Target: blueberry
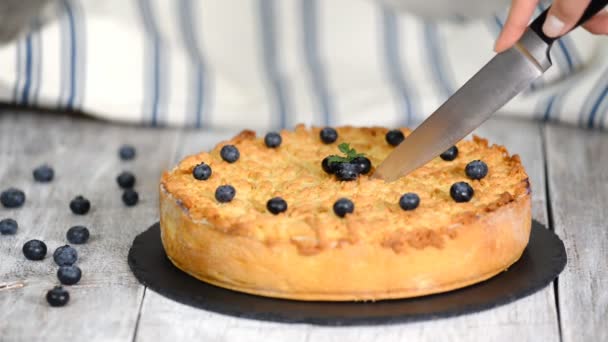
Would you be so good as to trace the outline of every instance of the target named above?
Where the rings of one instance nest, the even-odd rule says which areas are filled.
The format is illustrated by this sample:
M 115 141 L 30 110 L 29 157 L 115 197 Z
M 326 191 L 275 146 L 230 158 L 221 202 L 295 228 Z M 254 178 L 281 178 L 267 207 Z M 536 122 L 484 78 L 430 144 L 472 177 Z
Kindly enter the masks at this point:
M 194 178 L 198 180 L 208 180 L 212 173 L 212 170 L 210 166 L 204 163 L 199 163 L 201 164 L 196 165 L 193 170 L 192 173 Z
M 474 160 L 466 165 L 465 170 L 466 175 L 471 179 L 476 180 L 482 179 L 483 178 L 487 175 L 488 171 L 488 166 L 483 161 L 479 160 Z
M 236 194 L 236 191 L 234 187 L 230 185 L 222 185 L 218 187 L 217 188 L 215 192 L 215 197 L 218 202 L 224 203 L 232 201 Z
M 50 166 L 46 165 L 41 165 L 33 170 L 33 176 L 35 180 L 35 181 L 43 183 L 49 182 L 53 180 L 54 176 L 54 171 Z
M 280 134 L 275 132 L 269 132 L 271 133 L 267 133 L 264 139 L 264 141 L 267 147 L 271 148 L 275 148 L 280 146 L 282 142 L 282 138 Z
M 73 285 L 79 282 L 81 278 L 82 273 L 80 268 L 71 264 L 70 266 L 60 266 L 57 272 L 57 276 L 62 285 Z
M 446 161 L 453 161 L 458 155 L 458 149 L 456 146 L 452 146 L 440 155 L 441 159 L 445 160 Z
M 18 189 L 14 188 L 10 188 L 0 193 L 0 201 L 5 208 L 16 208 L 21 207 L 24 203 L 26 198 L 24 192 Z
M 241 155 L 241 154 L 237 148 L 233 145 L 226 145 L 220 150 L 220 154 L 224 160 L 230 163 L 233 163 L 238 160 Z
M 24 244 L 22 250 L 25 257 L 29 260 L 35 260 L 33 261 L 43 260 L 46 255 L 47 251 L 47 247 L 45 243 L 39 240 L 30 240 Z
M 338 137 L 338 135 L 337 131 L 333 128 L 329 127 L 324 127 L 320 132 L 320 137 L 323 143 L 328 144 L 330 144 L 336 141 Z
M 10 218 L 7 218 L 0 221 L 0 234 L 3 235 L 12 235 L 16 233 L 18 228 L 18 224 L 15 220 Z
M 474 190 L 468 183 L 464 182 L 457 182 L 452 185 L 450 189 L 450 194 L 453 199 L 457 202 L 461 203 L 462 202 L 466 202 L 470 201 L 474 194 Z
M 53 258 L 56 264 L 60 266 L 66 266 L 72 265 L 76 262 L 78 258 L 78 254 L 76 250 L 72 247 L 68 245 L 63 245 L 65 246 L 58 247 L 53 254 Z
M 415 193 L 406 193 L 400 197 L 399 204 L 402 209 L 407 211 L 416 209 L 419 206 L 420 200 L 419 196 Z
M 67 231 L 66 235 L 67 241 L 73 244 L 83 244 L 87 242 L 90 236 L 89 230 L 86 227 L 82 226 L 73 226 Z
M 74 198 L 70 203 L 70 208 L 73 213 L 79 215 L 85 215 L 90 209 L 91 205 L 89 200 L 80 195 Z
M 343 181 L 351 181 L 356 180 L 359 174 L 359 168 L 357 165 L 349 163 L 340 163 L 337 168 L 336 172 L 335 173 L 338 180 Z
M 346 198 L 341 198 L 334 203 L 333 208 L 335 214 L 340 217 L 344 217 L 345 215 L 349 213 L 353 213 L 354 209 L 354 203 L 350 200 Z
M 329 158 L 331 157 L 327 157 L 323 159 L 321 164 L 324 171 L 329 174 L 334 174 L 337 170 L 340 164 L 339 162 L 329 162 Z
M 399 130 L 391 130 L 386 133 L 386 134 L 385 138 L 388 144 L 392 145 L 393 146 L 398 146 L 405 138 L 404 134 Z
M 359 173 L 362 174 L 366 174 L 370 172 L 371 168 L 371 162 L 368 158 L 361 156 L 362 157 L 357 157 L 352 160 L 351 163 L 352 164 L 356 165 Z
M 50 306 L 55 307 L 59 307 L 63 306 L 67 304 L 70 298 L 69 292 L 60 286 L 55 286 L 54 288 L 48 291 L 46 295 L 46 299 Z
M 135 190 L 131 189 L 127 189 L 123 192 L 122 199 L 123 203 L 128 206 L 134 206 L 138 203 L 139 199 L 139 195 L 138 194 Z
M 277 197 L 270 199 L 267 203 L 266 208 L 267 206 L 268 211 L 276 215 L 278 214 L 286 211 L 288 206 L 287 207 L 287 202 L 283 199 L 279 197 Z
M 233 163 L 237 161 L 240 157 L 240 153 L 238 149 L 233 145 L 226 145 L 221 148 L 220 154 L 223 160 L 229 163 Z
M 134 147 L 130 145 L 124 145 L 120 147 L 119 152 L 120 159 L 125 160 L 130 160 L 134 159 L 136 155 L 136 151 Z
M 117 176 L 116 180 L 119 186 L 124 189 L 131 188 L 135 185 L 136 179 L 133 173 L 126 171 L 124 171 Z

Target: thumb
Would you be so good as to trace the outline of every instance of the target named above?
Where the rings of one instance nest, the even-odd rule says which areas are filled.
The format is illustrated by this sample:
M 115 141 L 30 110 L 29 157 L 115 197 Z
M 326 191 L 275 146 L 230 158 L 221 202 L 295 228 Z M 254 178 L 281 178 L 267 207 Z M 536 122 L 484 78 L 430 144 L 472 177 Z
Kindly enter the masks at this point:
M 543 32 L 549 37 L 555 38 L 560 36 L 571 30 L 576 24 L 589 4 L 591 0 L 557 0 L 553 2 L 543 25 Z

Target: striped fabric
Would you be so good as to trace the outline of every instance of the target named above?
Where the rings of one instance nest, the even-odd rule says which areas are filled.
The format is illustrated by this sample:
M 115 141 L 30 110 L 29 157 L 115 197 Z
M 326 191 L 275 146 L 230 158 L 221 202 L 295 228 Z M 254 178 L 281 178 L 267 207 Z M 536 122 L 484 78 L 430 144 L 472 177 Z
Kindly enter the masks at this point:
M 292 126 L 297 123 L 324 125 L 415 125 L 431 113 L 493 55 L 492 46 L 506 18 L 507 8 L 499 8 L 496 13 L 475 17 L 450 16 L 439 18 L 421 17 L 372 0 L 55 0 L 51 21 L 35 20 L 27 32 L 16 41 L 0 46 L 0 100 L 21 105 L 82 111 L 102 119 L 162 126 L 169 125 L 213 128 L 242 127 L 273 129 Z M 563 122 L 587 128 L 608 129 L 608 45 L 604 39 L 578 30 L 556 43 L 552 51 L 553 67 L 529 89 L 505 106 L 500 114 Z M 546 8 L 545 4 L 536 9 L 538 13 Z

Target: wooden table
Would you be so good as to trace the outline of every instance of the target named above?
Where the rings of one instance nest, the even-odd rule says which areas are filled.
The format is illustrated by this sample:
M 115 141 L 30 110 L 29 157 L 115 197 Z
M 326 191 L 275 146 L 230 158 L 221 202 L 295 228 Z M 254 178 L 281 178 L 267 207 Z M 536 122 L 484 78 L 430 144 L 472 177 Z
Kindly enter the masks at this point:
M 491 120 L 476 132 L 521 155 L 533 184 L 533 212 L 536 219 L 546 224 L 564 240 L 569 258 L 566 269 L 554 284 L 533 295 L 496 309 L 454 318 L 400 325 L 355 327 L 322 327 L 303 324 L 289 325 L 234 318 L 192 308 L 165 298 L 139 284 L 127 266 L 127 253 L 133 238 L 157 220 L 157 185 L 160 173 L 185 155 L 209 148 L 218 141 L 236 133 L 169 129 L 158 129 L 114 125 L 82 118 L 5 111 L 0 114 L 0 189 L 16 186 L 27 193 L 27 202 L 23 208 L 15 210 L 0 209 L 0 218 L 13 217 L 21 226 L 15 236 L 0 236 L 0 341 L 183 341 L 193 339 L 204 341 L 434 341 L 608 341 L 608 148 L 608 134 L 525 121 Z M 56 267 L 49 256 L 42 262 L 27 261 L 20 252 L 24 242 L 35 237 L 45 241 L 51 254 L 55 248 L 66 243 L 65 232 L 74 224 L 83 224 L 91 228 L 92 238 L 88 244 L 77 246 L 83 277 L 78 285 L 70 287 L 71 301 L 67 307 L 50 309 L 45 300 L 45 292 L 56 284 Z M 137 176 L 136 188 L 142 199 L 136 208 L 126 208 L 114 179 L 121 170 L 132 170 Z M 31 173 L 33 168 L 47 161 L 56 170 L 56 180 L 50 184 L 34 183 Z M 69 200 L 81 193 L 92 201 L 93 208 L 87 216 L 74 216 L 68 208 Z M 138 156 L 134 162 L 120 161 L 116 152 L 123 142 L 136 145 Z

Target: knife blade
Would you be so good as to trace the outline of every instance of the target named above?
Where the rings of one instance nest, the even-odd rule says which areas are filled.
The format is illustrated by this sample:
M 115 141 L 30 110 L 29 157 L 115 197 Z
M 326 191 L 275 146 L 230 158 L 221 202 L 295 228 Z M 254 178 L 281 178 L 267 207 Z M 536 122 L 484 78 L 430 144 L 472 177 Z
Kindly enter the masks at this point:
M 529 86 L 551 66 L 549 51 L 555 39 L 545 36 L 541 30 L 548 11 L 548 8 L 531 24 L 522 37 L 512 48 L 496 55 L 480 70 L 419 126 L 379 165 L 372 176 L 390 182 L 408 174 L 431 160 L 464 138 L 510 100 Z M 578 23 L 577 26 L 593 16 L 608 4 L 608 0 L 593 0 Z

